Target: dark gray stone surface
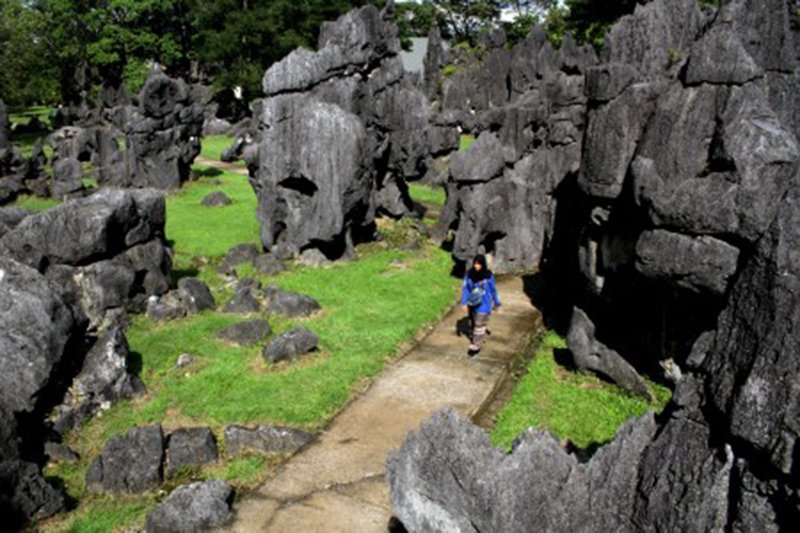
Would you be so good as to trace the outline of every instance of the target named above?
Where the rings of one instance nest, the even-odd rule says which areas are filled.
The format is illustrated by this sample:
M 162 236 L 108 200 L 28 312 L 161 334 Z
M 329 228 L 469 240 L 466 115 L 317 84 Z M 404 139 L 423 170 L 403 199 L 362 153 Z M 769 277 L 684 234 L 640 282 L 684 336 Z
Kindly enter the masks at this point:
M 209 194 L 203 198 L 201 202 L 203 206 L 208 207 L 221 207 L 229 205 L 233 202 L 224 192 L 220 191 L 216 191 Z
M 251 428 L 235 425 L 226 427 L 224 436 L 227 454 L 236 455 L 251 451 L 274 453 L 290 453 L 296 451 L 304 446 L 312 440 L 313 436 L 307 432 L 293 428 L 277 426 L 258 426 Z
M 198 531 L 206 531 L 225 525 L 232 517 L 231 507 L 233 492 L 230 486 L 224 481 L 215 479 L 181 486 L 176 489 L 160 504 L 148 514 L 145 525 L 145 530 L 149 533 L 170 533 L 177 532 L 192 533 Z
M 144 392 L 145 388 L 139 377 L 132 372 L 129 366 L 129 348 L 124 332 L 124 328 L 116 324 L 102 331 L 85 357 L 80 371 L 75 377 L 61 404 L 55 408 L 55 412 L 51 417 L 55 429 L 61 433 L 77 428 L 79 424 L 103 408 L 107 408 L 120 400 L 130 398 L 137 394 Z
M 169 288 L 171 265 L 164 234 L 165 204 L 161 194 L 152 190 L 132 191 L 105 189 L 87 198 L 70 201 L 42 213 L 29 216 L 0 239 L 0 252 L 42 272 L 53 281 L 64 299 L 85 317 L 92 329 L 100 328 L 108 313 L 117 310 L 143 311 L 148 296 L 164 294 Z
M 307 317 L 321 310 L 320 304 L 310 296 L 283 290 L 276 286 L 267 286 L 263 292 L 267 302 L 266 307 L 266 311 L 271 314 L 279 314 L 288 317 Z
M 102 451 L 92 462 L 86 474 L 86 485 L 89 490 L 96 492 L 127 493 L 143 493 L 159 487 L 163 480 L 162 464 L 165 451 L 165 441 L 160 424 L 131 428 L 127 433 L 112 438 L 104 446 Z
M 495 270 L 508 271 L 525 245 L 527 267 L 539 267 L 543 290 L 531 283 L 530 294 L 556 328 L 565 328 L 575 308 L 567 342 L 581 364 L 636 389 L 642 384 L 637 372 L 669 367 L 675 388 L 673 399 L 656 422 L 651 417 L 630 423 L 582 464 L 550 437 L 528 431 L 509 456 L 490 448 L 480 429 L 440 414 L 410 437 L 388 466 L 394 512 L 409 530 L 682 531 L 778 531 L 790 529 L 798 517 L 798 368 L 796 323 L 800 320 L 798 242 L 800 231 L 797 50 L 800 44 L 794 3 L 781 0 L 732 0 L 719 9 L 701 8 L 692 0 L 654 0 L 639 6 L 610 30 L 597 65 L 579 55 L 571 44 L 554 53 L 538 30 L 511 52 L 510 105 L 482 111 L 480 97 L 468 102 L 479 115 L 468 124 L 482 132 L 495 132 L 503 147 L 517 151 L 503 172 L 481 184 L 449 182 L 442 229 L 454 231 L 453 254 L 464 260 L 482 246 L 495 255 Z M 544 170 L 524 171 L 519 186 L 508 179 L 509 170 L 532 155 Z M 480 77 L 465 74 L 452 79 L 461 106 Z M 512 195 L 544 198 L 529 214 L 514 211 Z M 563 141 L 582 137 L 580 149 L 553 157 Z M 576 72 L 584 73 L 584 103 L 578 98 Z
M 653 398 L 646 384 L 632 366 L 621 355 L 598 340 L 595 335 L 596 329 L 591 320 L 583 310 L 574 307 L 566 340 L 573 359 L 574 365 L 581 370 L 588 370 L 600 374 L 621 386 L 649 399 Z
M 196 314 L 202 311 L 215 308 L 215 300 L 209 288 L 206 283 L 196 278 L 181 278 L 178 282 L 178 292 L 188 315 Z
M 173 431 L 167 438 L 167 447 L 165 469 L 165 474 L 168 478 L 179 472 L 182 468 L 202 466 L 217 460 L 217 447 L 216 440 L 210 428 L 204 427 L 196 427 L 192 428 L 180 428 Z
M 257 343 L 265 339 L 272 333 L 272 329 L 270 325 L 266 320 L 260 319 L 255 319 L 233 324 L 222 331 L 216 336 L 220 339 L 242 345 L 248 345 Z
M 318 345 L 318 337 L 311 331 L 305 327 L 297 326 L 277 336 L 271 340 L 263 350 L 263 355 L 269 362 L 276 363 L 282 361 L 292 361 L 307 354 L 312 351 L 317 349 Z
M 252 261 L 255 269 L 259 274 L 271 276 L 277 274 L 286 270 L 286 266 L 272 254 L 261 254 Z

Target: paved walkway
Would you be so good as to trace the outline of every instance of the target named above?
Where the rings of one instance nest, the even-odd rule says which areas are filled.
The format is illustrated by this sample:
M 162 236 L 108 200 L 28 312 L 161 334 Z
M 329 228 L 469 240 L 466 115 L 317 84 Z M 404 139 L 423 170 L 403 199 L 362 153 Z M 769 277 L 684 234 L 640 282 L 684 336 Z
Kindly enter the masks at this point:
M 473 417 L 488 405 L 507 376 L 507 369 L 516 356 L 525 348 L 531 336 L 542 322 L 523 290 L 522 278 L 515 277 L 498 280 L 498 289 L 503 307 L 493 315 L 490 327 L 492 332 L 479 358 L 466 358 L 467 340 L 455 335 L 455 323 L 463 314 L 456 308 L 442 319 L 422 341 L 405 356 L 385 369 L 375 380 L 371 387 L 346 407 L 312 445 L 291 458 L 275 472 L 267 482 L 236 505 L 236 521 L 227 529 L 239 532 L 385 532 L 391 515 L 388 484 L 384 477 L 384 465 L 388 452 L 400 447 L 408 431 L 415 429 L 435 412 L 444 408 L 452 408 L 464 415 Z

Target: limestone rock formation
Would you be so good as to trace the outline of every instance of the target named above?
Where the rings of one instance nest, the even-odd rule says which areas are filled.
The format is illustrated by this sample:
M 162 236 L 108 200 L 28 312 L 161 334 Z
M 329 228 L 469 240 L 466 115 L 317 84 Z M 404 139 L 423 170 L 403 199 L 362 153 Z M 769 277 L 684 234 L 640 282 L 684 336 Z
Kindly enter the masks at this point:
M 251 428 L 235 425 L 225 428 L 225 442 L 227 454 L 235 455 L 250 451 L 277 453 L 294 452 L 310 442 L 313 436 L 306 432 L 294 428 L 275 426 L 258 426 Z
M 194 428 L 179 428 L 168 435 L 168 446 L 166 458 L 165 476 L 170 477 L 177 473 L 183 468 L 200 466 L 217 460 L 217 444 L 213 434 L 208 427 L 198 427 Z
M 160 425 L 152 425 L 131 428 L 127 433 L 112 438 L 105 445 L 100 455 L 93 460 L 86 474 L 86 484 L 89 489 L 96 492 L 129 493 L 141 493 L 157 488 L 163 481 L 162 463 L 165 451 L 165 439 Z
M 272 332 L 272 328 L 266 320 L 260 319 L 254 319 L 231 325 L 218 334 L 217 338 L 240 345 L 250 345 L 261 341 L 268 337 Z
M 85 356 L 80 371 L 75 377 L 61 404 L 55 409 L 55 413 L 51 417 L 55 430 L 62 434 L 72 429 L 101 409 L 109 407 L 120 400 L 128 398 L 144 391 L 144 386 L 138 376 L 134 375 L 129 366 L 129 347 L 124 334 L 124 328 L 115 323 L 100 333 L 93 346 Z
M 0 239 L 0 255 L 6 255 L 41 272 L 55 284 L 64 300 L 74 306 L 94 330 L 101 327 L 109 313 L 119 310 L 143 311 L 148 296 L 162 294 L 169 289 L 171 260 L 164 238 L 165 209 L 163 197 L 153 190 L 130 191 L 106 189 L 88 198 L 67 202 L 45 212 L 27 217 Z
M 534 62 L 519 64 L 512 79 L 532 80 L 541 72 L 558 64 L 550 95 L 584 117 L 582 149 L 562 160 L 569 173 L 527 172 L 524 184 L 531 191 L 545 190 L 555 198 L 554 214 L 529 266 L 538 266 L 561 300 L 577 306 L 568 343 L 577 360 L 620 355 L 632 369 L 649 369 L 658 360 L 672 359 L 680 369 L 672 401 L 656 422 L 649 416 L 626 424 L 612 442 L 600 448 L 587 463 L 581 463 L 549 437 L 529 430 L 508 456 L 492 448 L 476 427 L 442 414 L 410 436 L 388 467 L 394 510 L 408 530 L 604 530 L 781 531 L 798 520 L 799 373 L 797 322 L 800 317 L 800 264 L 794 251 L 800 243 L 800 151 L 796 105 L 800 87 L 797 75 L 798 27 L 794 3 L 783 0 L 734 0 L 717 9 L 702 9 L 692 0 L 656 0 L 639 6 L 610 30 L 598 64 L 582 63 L 573 52 L 554 55 L 542 44 Z M 491 202 L 511 189 L 487 169 L 484 182 L 450 183 L 446 226 L 456 231 L 455 255 L 467 255 L 461 228 L 506 232 L 481 243 L 498 254 L 498 270 L 509 269 L 501 239 L 519 234 L 521 247 L 529 242 L 528 232 L 540 226 L 535 217 L 517 217 L 498 227 L 490 225 Z M 520 161 L 553 144 L 541 137 L 524 149 L 525 130 L 507 141 L 497 119 L 480 136 L 496 133 L 506 147 L 515 147 Z M 501 112 L 519 123 L 526 116 L 513 103 Z M 465 200 L 479 187 L 495 189 L 474 204 Z M 582 83 L 586 90 L 584 103 L 572 89 Z M 550 123 L 557 107 L 539 110 Z M 521 91 L 519 102 L 541 97 Z M 623 383 L 635 374 L 615 376 Z
M 307 317 L 321 310 L 320 304 L 310 296 L 283 290 L 275 286 L 269 286 L 264 290 L 264 294 L 267 300 L 266 311 L 272 314 L 279 314 L 288 317 Z
M 254 104 L 255 134 L 250 137 L 254 147 L 248 151 L 243 140 L 234 151 L 245 152 L 252 184 L 259 199 L 258 217 L 262 224 L 261 236 L 265 249 L 281 258 L 300 255 L 307 250 L 318 250 L 329 259 L 336 259 L 351 253 L 354 242 L 373 236 L 375 214 L 379 212 L 397 217 L 406 214 L 412 209 L 405 180 L 421 178 L 425 174 L 429 156 L 426 134 L 430 113 L 426 97 L 406 79 L 398 54 L 400 49 L 390 7 L 380 13 L 374 6 L 365 6 L 322 26 L 317 52 L 299 48 L 266 71 L 263 80 L 264 99 Z
M 300 326 L 291 329 L 277 336 L 269 342 L 263 351 L 263 355 L 266 360 L 270 362 L 275 363 L 282 361 L 293 361 L 317 349 L 319 340 L 316 334 L 304 327 Z
M 153 70 L 138 95 L 138 105 L 119 108 L 114 112 L 120 117 L 115 128 L 100 129 L 97 134 L 98 142 L 97 165 L 99 169 L 99 184 L 123 187 L 150 187 L 160 189 L 175 189 L 190 179 L 192 163 L 200 151 L 200 140 L 203 124 L 203 108 L 193 101 L 188 87 L 182 80 L 170 78 L 158 70 Z
M 226 482 L 215 479 L 181 486 L 176 489 L 160 504 L 148 514 L 145 525 L 145 530 L 149 533 L 190 533 L 209 530 L 222 526 L 232 518 L 231 506 L 233 495 L 233 490 Z

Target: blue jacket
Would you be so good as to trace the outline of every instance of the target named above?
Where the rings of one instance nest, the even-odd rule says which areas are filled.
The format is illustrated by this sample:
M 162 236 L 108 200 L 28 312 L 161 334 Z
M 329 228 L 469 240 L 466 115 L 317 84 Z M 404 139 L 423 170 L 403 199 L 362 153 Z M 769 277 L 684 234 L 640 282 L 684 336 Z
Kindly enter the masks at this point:
M 484 284 L 484 294 L 480 305 L 475 308 L 475 312 L 490 314 L 493 308 L 501 305 L 497 291 L 494 277 L 493 275 L 477 284 Z M 469 296 L 476 284 L 467 275 L 464 279 L 462 287 L 462 291 L 461 306 L 467 305 Z

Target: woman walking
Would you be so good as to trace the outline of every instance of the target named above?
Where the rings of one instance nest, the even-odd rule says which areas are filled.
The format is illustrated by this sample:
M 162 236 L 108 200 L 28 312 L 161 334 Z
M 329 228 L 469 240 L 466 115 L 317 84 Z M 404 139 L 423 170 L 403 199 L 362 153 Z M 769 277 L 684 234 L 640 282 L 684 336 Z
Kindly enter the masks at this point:
M 461 303 L 463 311 L 469 314 L 470 324 L 470 343 L 468 355 L 473 356 L 479 353 L 486 336 L 489 318 L 493 308 L 501 307 L 493 273 L 488 269 L 486 258 L 482 253 L 475 257 L 472 266 L 468 271 L 463 281 Z

